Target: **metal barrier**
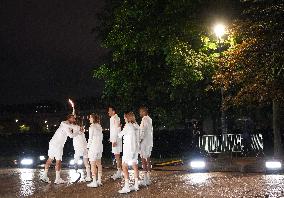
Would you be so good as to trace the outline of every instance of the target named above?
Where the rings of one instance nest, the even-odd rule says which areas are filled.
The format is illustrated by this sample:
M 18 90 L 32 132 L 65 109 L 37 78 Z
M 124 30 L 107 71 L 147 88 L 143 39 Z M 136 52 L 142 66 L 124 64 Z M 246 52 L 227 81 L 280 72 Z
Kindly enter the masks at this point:
M 214 153 L 233 152 L 242 152 L 243 146 L 244 148 L 242 134 L 223 134 L 221 135 L 204 135 L 199 137 L 199 148 L 209 153 Z M 258 152 L 263 150 L 263 139 L 262 134 L 251 134 L 250 137 L 251 150 Z

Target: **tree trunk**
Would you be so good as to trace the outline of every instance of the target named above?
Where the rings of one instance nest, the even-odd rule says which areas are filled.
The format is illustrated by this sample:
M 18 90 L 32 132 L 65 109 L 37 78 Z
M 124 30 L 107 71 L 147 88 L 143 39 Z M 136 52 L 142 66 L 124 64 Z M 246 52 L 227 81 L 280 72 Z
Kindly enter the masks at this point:
M 280 116 L 280 102 L 277 100 L 273 100 L 273 124 L 274 142 L 274 157 L 278 158 L 281 157 L 282 151 L 282 146 L 280 126 L 281 125 Z

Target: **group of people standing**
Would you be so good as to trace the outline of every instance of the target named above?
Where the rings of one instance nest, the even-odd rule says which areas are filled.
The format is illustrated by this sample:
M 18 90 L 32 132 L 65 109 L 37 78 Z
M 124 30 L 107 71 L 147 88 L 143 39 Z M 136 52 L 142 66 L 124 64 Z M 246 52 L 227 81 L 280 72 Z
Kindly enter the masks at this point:
M 120 179 L 124 177 L 124 187 L 117 192 L 122 193 L 127 193 L 133 190 L 138 191 L 140 185 L 150 185 L 151 181 L 150 179 L 151 163 L 150 159 L 153 146 L 153 131 L 152 120 L 148 114 L 148 109 L 142 106 L 139 110 L 140 117 L 142 118 L 140 125 L 136 122 L 135 114 L 132 112 L 128 112 L 124 114 L 125 125 L 121 131 L 122 126 L 118 114 L 117 116 L 116 110 L 113 106 L 109 106 L 108 110 L 108 114 L 110 117 L 110 140 L 112 147 L 112 152 L 115 157 L 117 167 L 117 171 L 110 177 L 115 180 Z M 48 171 L 51 164 L 54 159 L 56 160 L 56 167 L 55 165 L 56 175 L 55 184 L 67 183 L 60 176 L 62 156 L 63 154 L 63 150 L 67 137 L 73 138 L 73 144 L 75 152 L 74 157 L 75 166 L 80 158 L 82 156 L 86 170 L 86 178 L 83 179 L 87 182 L 92 182 L 86 185 L 94 188 L 102 186 L 102 166 L 101 161 L 103 150 L 103 133 L 100 116 L 96 114 L 91 114 L 89 117 L 90 124 L 88 141 L 86 140 L 84 127 L 77 124 L 75 115 L 72 114 L 67 116 L 67 120 L 62 122 L 49 143 L 48 158 L 45 165 L 45 169 L 43 174 L 41 180 L 45 182 L 50 183 L 48 176 Z M 129 181 L 129 174 L 128 169 L 129 165 L 133 167 L 135 181 L 133 186 L 130 186 Z M 139 181 L 138 159 L 138 155 L 140 155 L 143 169 L 143 179 Z

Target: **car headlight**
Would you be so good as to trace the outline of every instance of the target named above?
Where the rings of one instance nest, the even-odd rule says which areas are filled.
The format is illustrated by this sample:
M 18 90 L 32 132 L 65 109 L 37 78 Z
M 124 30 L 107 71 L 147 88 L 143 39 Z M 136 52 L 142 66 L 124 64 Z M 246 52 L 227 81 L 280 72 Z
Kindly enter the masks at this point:
M 33 160 L 30 158 L 25 158 L 21 160 L 21 165 L 32 165 L 33 164 Z
M 41 161 L 45 160 L 45 156 L 39 156 L 39 158 Z
M 282 168 L 282 165 L 280 161 L 266 161 L 265 165 L 267 169 L 272 170 L 278 170 Z
M 82 165 L 83 164 L 83 160 L 81 159 L 79 160 L 78 161 L 78 165 Z
M 72 165 L 76 164 L 75 163 L 75 160 L 73 159 L 71 160 L 70 160 L 69 164 Z
M 70 160 L 69 164 L 73 166 L 74 164 L 75 166 L 75 160 L 73 159 L 71 160 Z M 82 165 L 83 164 L 83 160 L 81 159 L 79 159 L 77 163 L 78 165 Z
M 204 169 L 206 165 L 205 161 L 199 160 L 194 160 L 190 162 L 190 167 L 193 169 Z

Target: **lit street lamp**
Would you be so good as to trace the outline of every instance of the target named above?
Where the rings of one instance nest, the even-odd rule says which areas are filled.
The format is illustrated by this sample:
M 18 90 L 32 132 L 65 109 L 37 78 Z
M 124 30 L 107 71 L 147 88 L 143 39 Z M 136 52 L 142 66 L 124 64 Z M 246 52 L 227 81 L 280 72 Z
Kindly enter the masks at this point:
M 219 41 L 225 33 L 225 26 L 222 24 L 216 24 L 214 27 L 214 32 L 218 39 Z
M 226 29 L 224 24 L 219 23 L 214 26 L 214 32 L 218 40 L 218 46 L 219 54 L 219 58 L 221 58 L 221 44 L 222 36 L 224 36 Z M 226 121 L 226 117 L 224 107 L 224 89 L 225 88 L 221 87 L 221 119 L 221 126 L 222 134 L 226 134 L 227 132 Z

